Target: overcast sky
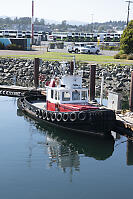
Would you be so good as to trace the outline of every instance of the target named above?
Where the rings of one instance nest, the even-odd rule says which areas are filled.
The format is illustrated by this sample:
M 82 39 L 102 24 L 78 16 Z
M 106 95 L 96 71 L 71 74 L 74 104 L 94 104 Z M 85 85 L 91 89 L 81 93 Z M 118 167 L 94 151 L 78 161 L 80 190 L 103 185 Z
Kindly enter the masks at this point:
M 85 22 L 91 23 L 92 21 L 95 22 L 103 22 L 112 20 L 125 20 L 126 22 L 127 16 L 127 8 L 128 4 L 123 0 L 70 0 L 34 0 L 35 4 L 35 17 L 53 20 L 61 22 L 63 20 L 71 21 L 70 20 Z M 11 16 L 26 17 L 31 17 L 31 8 L 32 0 L 1 0 L 0 12 L 0 16 L 6 16 L 13 17 Z M 130 19 L 133 19 L 133 4 L 131 4 L 130 17 Z

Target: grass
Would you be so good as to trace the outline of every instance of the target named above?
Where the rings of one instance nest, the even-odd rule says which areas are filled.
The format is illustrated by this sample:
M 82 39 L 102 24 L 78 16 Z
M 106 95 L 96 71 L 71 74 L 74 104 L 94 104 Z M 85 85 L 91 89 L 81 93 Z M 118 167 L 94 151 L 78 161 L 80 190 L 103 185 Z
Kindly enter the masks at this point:
M 124 64 L 125 63 L 133 63 L 133 60 L 126 60 L 114 59 L 113 56 L 96 55 L 79 54 L 66 53 L 54 52 L 46 52 L 46 53 L 38 55 L 30 55 L 26 53 L 25 55 L 13 55 L 3 56 L 1 57 L 6 57 L 23 58 L 28 58 L 32 59 L 37 58 L 35 57 L 41 58 L 45 60 L 55 61 L 56 60 L 61 61 L 66 60 L 70 60 L 73 58 L 69 56 L 74 56 L 75 54 L 76 61 L 82 61 L 89 62 L 106 63 L 118 63 L 120 62 Z

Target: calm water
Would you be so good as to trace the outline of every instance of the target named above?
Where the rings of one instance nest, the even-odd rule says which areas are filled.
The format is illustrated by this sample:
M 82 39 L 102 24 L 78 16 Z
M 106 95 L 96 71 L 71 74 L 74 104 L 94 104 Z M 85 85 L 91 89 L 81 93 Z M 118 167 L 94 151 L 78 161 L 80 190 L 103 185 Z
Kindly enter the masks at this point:
M 58 131 L 54 129 L 49 129 L 45 126 L 40 125 L 36 122 L 21 113 L 18 109 L 17 111 L 16 98 L 0 97 L 0 199 L 54 199 L 88 199 L 86 198 L 95 199 L 119 199 L 132 198 L 133 192 L 133 144 L 127 141 L 125 137 L 121 137 L 117 136 L 117 139 L 104 140 L 93 138 L 89 136 L 79 136 L 65 132 Z

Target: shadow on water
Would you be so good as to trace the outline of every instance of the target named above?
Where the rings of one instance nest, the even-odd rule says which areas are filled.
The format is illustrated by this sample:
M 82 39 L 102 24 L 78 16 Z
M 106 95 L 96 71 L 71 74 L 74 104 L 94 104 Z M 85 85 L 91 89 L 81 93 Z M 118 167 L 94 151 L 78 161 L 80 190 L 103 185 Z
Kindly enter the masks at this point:
M 50 127 L 43 123 L 38 123 L 33 119 L 26 115 L 20 110 L 18 108 L 17 113 L 17 115 L 20 116 L 24 116 L 24 117 L 28 122 L 32 122 L 32 123 L 42 134 L 46 133 L 46 144 L 49 148 L 49 153 L 52 159 L 52 154 L 54 154 L 53 156 L 54 158 L 57 153 L 59 157 L 63 157 L 64 153 L 65 155 L 65 156 L 71 153 L 76 153 L 80 155 L 81 154 L 87 157 L 92 157 L 97 160 L 105 160 L 111 156 L 112 156 L 114 149 L 114 139 L 111 135 L 110 137 L 105 139 L 98 137 L 94 137 L 87 135 L 82 134 L 77 134 L 64 130 L 57 129 L 52 127 Z
M 129 166 L 133 165 L 133 141 L 131 140 L 127 140 L 127 165 Z

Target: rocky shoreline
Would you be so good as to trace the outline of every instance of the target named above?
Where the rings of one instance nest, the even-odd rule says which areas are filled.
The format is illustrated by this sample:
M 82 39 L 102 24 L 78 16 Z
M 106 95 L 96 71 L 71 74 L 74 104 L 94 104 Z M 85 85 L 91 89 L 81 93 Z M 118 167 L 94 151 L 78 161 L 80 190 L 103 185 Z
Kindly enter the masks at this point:
M 133 71 L 133 65 L 126 65 L 122 66 L 118 64 L 106 64 L 102 65 L 98 64 L 96 68 L 96 95 L 98 96 L 100 95 L 101 81 L 102 73 L 104 73 L 105 80 L 104 81 L 104 93 L 105 97 L 106 97 L 109 90 L 111 91 L 118 92 L 122 93 L 122 97 L 129 96 L 130 88 L 131 75 L 131 71 Z M 0 85 L 10 85 L 15 84 L 21 86 L 34 86 L 34 76 L 33 78 L 34 70 L 34 60 L 28 59 L 5 58 L 4 58 L 0 58 Z M 40 82 L 40 87 L 44 86 L 46 81 L 49 81 L 53 75 L 62 75 L 62 70 L 61 63 L 57 61 L 51 62 L 53 61 L 42 61 L 42 63 L 40 67 L 39 66 Z M 88 88 L 89 84 L 90 64 L 86 63 L 81 63 L 77 64 L 76 69 L 83 72 L 83 85 Z M 69 69 L 64 72 L 69 73 Z M 68 64 L 68 69 L 69 67 L 69 62 Z

